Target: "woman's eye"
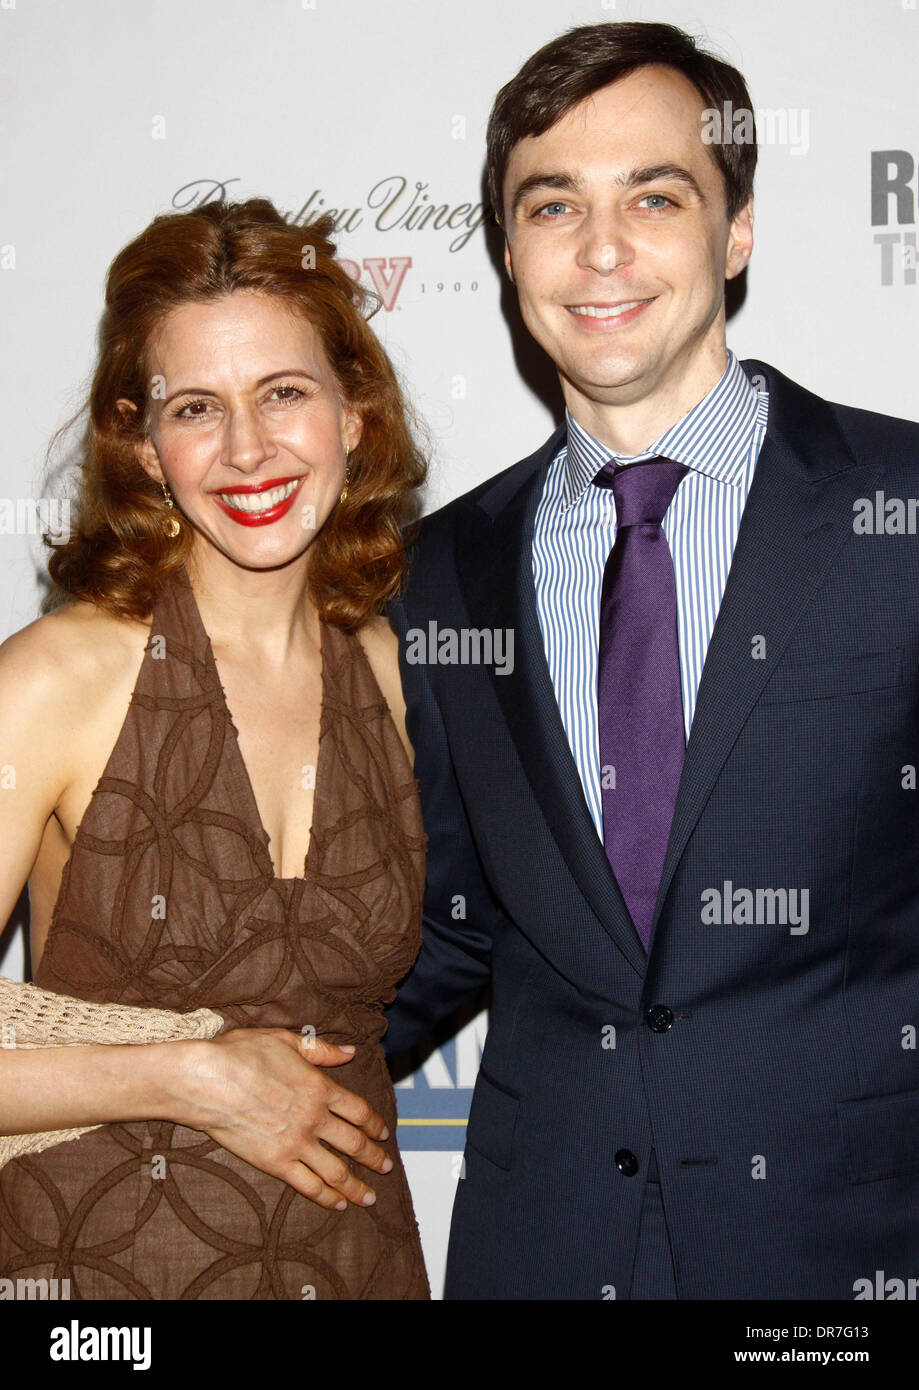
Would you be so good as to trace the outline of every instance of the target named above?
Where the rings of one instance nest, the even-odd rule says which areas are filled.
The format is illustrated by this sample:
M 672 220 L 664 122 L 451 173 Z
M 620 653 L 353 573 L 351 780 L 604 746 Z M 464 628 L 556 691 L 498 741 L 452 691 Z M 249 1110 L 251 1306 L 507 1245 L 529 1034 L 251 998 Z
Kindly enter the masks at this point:
M 299 388 L 293 385 L 280 385 L 272 389 L 272 394 L 276 395 L 280 404 L 285 405 L 295 404 L 297 400 L 303 397 L 305 393 Z
M 208 401 L 201 399 L 193 400 L 178 408 L 174 412 L 174 418 L 198 418 L 204 414 L 209 405 Z M 199 410 L 198 407 L 203 407 L 203 410 Z
M 269 394 L 271 402 L 286 407 L 296 404 L 306 393 L 300 388 L 292 384 L 281 384 L 272 388 Z M 209 413 L 211 402 L 203 398 L 189 401 L 175 409 L 173 413 L 173 418 L 185 420 L 203 418 Z

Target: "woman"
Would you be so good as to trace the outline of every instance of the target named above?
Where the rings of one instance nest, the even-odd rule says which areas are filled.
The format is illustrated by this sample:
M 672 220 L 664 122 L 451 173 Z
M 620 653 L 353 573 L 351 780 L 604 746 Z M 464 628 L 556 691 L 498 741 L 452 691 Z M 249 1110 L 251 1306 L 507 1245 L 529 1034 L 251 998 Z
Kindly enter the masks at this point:
M 382 1012 L 419 949 L 424 840 L 399 683 L 396 641 L 380 611 L 404 577 L 403 529 L 424 474 L 392 368 L 366 322 L 367 296 L 334 261 L 330 219 L 291 228 L 266 200 L 158 217 L 110 267 L 75 534 L 49 560 L 60 604 L 0 647 L 0 761 L 16 768 L 16 788 L 0 797 L 0 913 L 4 921 L 29 878 L 34 983 L 63 996 L 185 1012 L 209 1007 L 226 1021 L 213 1039 L 0 1051 L 0 1134 L 99 1126 L 78 1138 L 10 1161 L 0 1172 L 0 1276 L 69 1279 L 71 1298 L 429 1298 L 410 1196 L 395 1143 L 395 1101 L 380 1047 Z

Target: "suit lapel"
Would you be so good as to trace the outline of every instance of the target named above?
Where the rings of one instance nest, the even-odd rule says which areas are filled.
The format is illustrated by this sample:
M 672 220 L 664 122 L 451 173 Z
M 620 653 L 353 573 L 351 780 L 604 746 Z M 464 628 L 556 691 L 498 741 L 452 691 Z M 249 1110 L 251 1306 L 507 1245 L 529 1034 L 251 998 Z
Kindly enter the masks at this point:
M 748 360 L 742 364 L 749 377 L 759 373 L 765 378 L 770 399 L 768 427 L 744 510 L 724 593 L 704 665 L 656 904 L 655 929 L 680 860 L 726 760 L 799 619 L 843 544 L 853 533 L 852 498 L 870 494 L 880 469 L 856 464 L 826 402 L 800 388 L 765 363 Z M 751 645 L 755 636 L 765 637 L 765 658 L 754 660 Z
M 474 625 L 513 630 L 515 643 L 514 670 L 502 676 L 489 667 L 490 676 L 530 785 L 567 866 L 601 924 L 638 973 L 644 974 L 647 958 L 588 810 L 552 685 L 537 611 L 532 572 L 532 540 L 535 514 L 543 490 L 546 468 L 566 437 L 562 425 L 544 447 L 482 495 L 457 546 L 457 564 L 468 611 Z

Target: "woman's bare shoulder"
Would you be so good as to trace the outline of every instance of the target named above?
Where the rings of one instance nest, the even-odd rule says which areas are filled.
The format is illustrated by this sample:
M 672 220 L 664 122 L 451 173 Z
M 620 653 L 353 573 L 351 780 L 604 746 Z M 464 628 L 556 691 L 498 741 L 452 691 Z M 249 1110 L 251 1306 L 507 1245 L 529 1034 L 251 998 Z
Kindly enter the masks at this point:
M 82 707 L 83 716 L 92 709 L 93 700 L 109 692 L 135 658 L 138 663 L 149 636 L 149 623 L 115 617 L 95 605 L 75 600 L 55 609 L 12 634 L 0 646 L 0 705 L 12 698 L 22 710 L 30 710 L 35 718 L 45 717 L 51 707 Z
M 3 799 L 5 854 L 14 861 L 15 893 L 32 872 L 50 816 L 55 813 L 70 842 L 116 737 L 146 645 L 144 624 L 118 620 L 81 602 L 70 604 L 32 622 L 0 644 L 0 763 L 15 773 L 15 796 Z

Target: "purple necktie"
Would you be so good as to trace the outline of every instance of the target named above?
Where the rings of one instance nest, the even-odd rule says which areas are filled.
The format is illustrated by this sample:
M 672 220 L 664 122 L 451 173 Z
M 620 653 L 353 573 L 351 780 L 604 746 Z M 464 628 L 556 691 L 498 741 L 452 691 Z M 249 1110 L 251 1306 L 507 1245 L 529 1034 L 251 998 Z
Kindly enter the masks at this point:
M 621 467 L 610 461 L 593 481 L 613 490 L 617 519 L 616 541 L 605 565 L 600 606 L 598 682 L 598 723 L 605 850 L 646 951 L 685 754 L 684 724 L 679 662 L 674 565 L 661 521 L 688 466 L 663 458 Z

